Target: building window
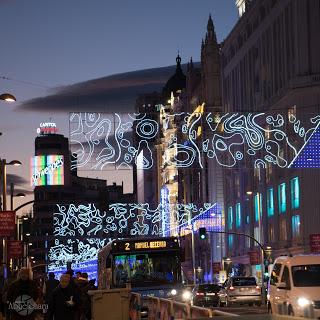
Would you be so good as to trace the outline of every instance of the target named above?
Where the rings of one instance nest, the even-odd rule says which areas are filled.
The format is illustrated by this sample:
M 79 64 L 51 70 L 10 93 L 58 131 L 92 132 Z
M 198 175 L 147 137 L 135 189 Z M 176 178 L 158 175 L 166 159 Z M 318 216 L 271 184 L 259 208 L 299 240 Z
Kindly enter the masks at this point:
M 240 178 L 238 174 L 235 176 L 235 185 L 236 195 L 238 199 L 240 196 Z
M 246 223 L 249 224 L 250 222 L 250 218 L 248 214 L 246 217 Z
M 280 226 L 279 224 L 280 231 L 279 229 L 280 235 L 280 240 L 287 240 L 287 232 L 286 219 L 280 219 Z
M 242 227 L 241 226 L 241 205 L 242 204 L 238 203 L 236 205 L 236 228 Z
M 278 193 L 279 209 L 279 213 L 285 213 L 286 211 L 286 185 L 287 184 L 283 183 L 278 186 Z
M 255 220 L 257 223 L 262 216 L 262 195 L 261 193 L 257 193 L 254 198 L 255 215 Z
M 295 239 L 300 237 L 300 215 L 296 215 L 292 216 L 292 237 Z
M 247 237 L 245 237 L 245 242 L 246 248 L 250 248 L 251 246 L 251 238 Z M 246 234 L 250 234 L 250 231 L 248 230 L 246 230 Z
M 291 208 L 294 209 L 298 209 L 300 205 L 300 194 L 299 179 L 300 178 L 296 177 L 292 179 L 291 179 L 290 183 L 291 195 Z
M 259 227 L 254 227 L 254 238 L 259 242 L 261 243 L 261 240 L 260 242 L 261 238 L 260 229 Z M 256 241 L 254 241 L 254 245 L 257 246 L 258 244 L 257 245 Z
M 271 225 L 271 223 L 268 227 L 268 239 L 270 243 L 274 242 L 275 240 L 275 238 L 274 225 Z
M 228 245 L 230 249 L 233 247 L 233 235 L 231 234 L 232 235 L 228 235 Z
M 231 205 L 228 209 L 228 227 L 230 231 L 233 227 L 233 210 Z
M 273 192 L 273 188 L 269 188 L 267 192 L 267 211 L 268 217 L 270 217 L 274 215 L 274 201 Z

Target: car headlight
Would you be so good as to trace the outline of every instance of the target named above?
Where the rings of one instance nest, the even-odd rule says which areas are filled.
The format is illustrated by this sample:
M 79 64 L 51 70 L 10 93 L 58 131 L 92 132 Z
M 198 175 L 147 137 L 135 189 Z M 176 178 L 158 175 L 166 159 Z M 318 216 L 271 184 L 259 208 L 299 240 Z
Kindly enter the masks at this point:
M 170 293 L 172 294 L 170 295 L 174 295 L 173 296 L 177 294 L 177 290 L 176 289 L 172 289 Z
M 183 300 L 187 301 L 188 300 L 191 298 L 191 292 L 186 290 L 186 291 L 183 292 L 182 296 Z
M 311 301 L 303 297 L 299 297 L 301 298 L 298 298 L 297 302 L 300 308 L 301 307 L 306 307 L 306 306 L 311 304 Z

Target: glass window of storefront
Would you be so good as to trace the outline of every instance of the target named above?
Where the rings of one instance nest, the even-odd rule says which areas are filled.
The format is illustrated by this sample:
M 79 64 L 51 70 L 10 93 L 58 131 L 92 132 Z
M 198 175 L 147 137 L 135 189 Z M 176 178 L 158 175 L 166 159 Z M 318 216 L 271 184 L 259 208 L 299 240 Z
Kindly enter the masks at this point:
M 233 209 L 231 205 L 228 209 L 228 228 L 230 231 L 233 227 Z
M 291 195 L 291 208 L 294 209 L 298 209 L 300 205 L 300 192 L 299 183 L 299 179 L 300 178 L 296 177 L 292 179 L 291 179 L 290 183 Z
M 261 193 L 257 193 L 254 198 L 255 217 L 255 220 L 256 222 L 259 221 L 260 217 L 262 217 L 262 195 Z
M 278 197 L 279 209 L 279 213 L 285 213 L 286 211 L 286 185 L 287 184 L 283 183 L 278 186 Z
M 273 188 L 269 188 L 267 192 L 267 211 L 268 217 L 270 217 L 274 215 L 274 203 Z
M 232 248 L 233 246 L 233 235 L 231 234 L 229 235 L 228 236 L 228 244 L 229 248 Z
M 238 203 L 236 205 L 236 226 L 237 228 L 241 227 L 241 205 L 242 204 Z
M 287 240 L 287 230 L 286 219 L 282 217 L 280 220 L 280 225 L 279 223 L 280 231 L 279 229 L 280 240 Z
M 292 237 L 295 238 L 299 238 L 300 236 L 300 215 L 295 215 L 293 216 L 292 217 Z

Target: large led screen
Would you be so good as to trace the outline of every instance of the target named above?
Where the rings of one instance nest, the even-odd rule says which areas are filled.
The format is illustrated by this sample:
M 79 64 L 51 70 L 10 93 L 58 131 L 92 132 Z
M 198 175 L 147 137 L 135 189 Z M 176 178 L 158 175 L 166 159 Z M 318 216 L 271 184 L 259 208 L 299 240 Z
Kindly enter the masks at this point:
M 40 156 L 35 156 L 31 158 L 31 186 L 37 186 L 58 185 L 64 185 L 64 160 L 63 155 L 42 155 Z

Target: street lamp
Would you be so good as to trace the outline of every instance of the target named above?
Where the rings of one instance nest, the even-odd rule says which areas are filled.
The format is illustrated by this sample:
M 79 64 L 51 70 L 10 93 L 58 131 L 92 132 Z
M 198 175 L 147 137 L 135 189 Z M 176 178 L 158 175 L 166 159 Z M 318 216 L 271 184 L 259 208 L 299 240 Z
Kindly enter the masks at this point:
M 9 162 L 6 162 L 6 159 L 1 159 L 0 168 L 1 166 L 1 172 L 3 184 L 3 197 L 2 201 L 3 203 L 2 207 L 4 212 L 7 209 L 6 202 L 7 204 L 6 199 L 7 194 L 6 185 L 6 166 L 11 165 L 15 166 L 19 166 L 22 164 L 21 162 L 17 160 L 13 160 Z
M 16 100 L 15 96 L 11 95 L 13 94 L 6 93 L 4 93 L 0 95 L 0 100 L 3 100 L 7 102 L 15 102 Z

